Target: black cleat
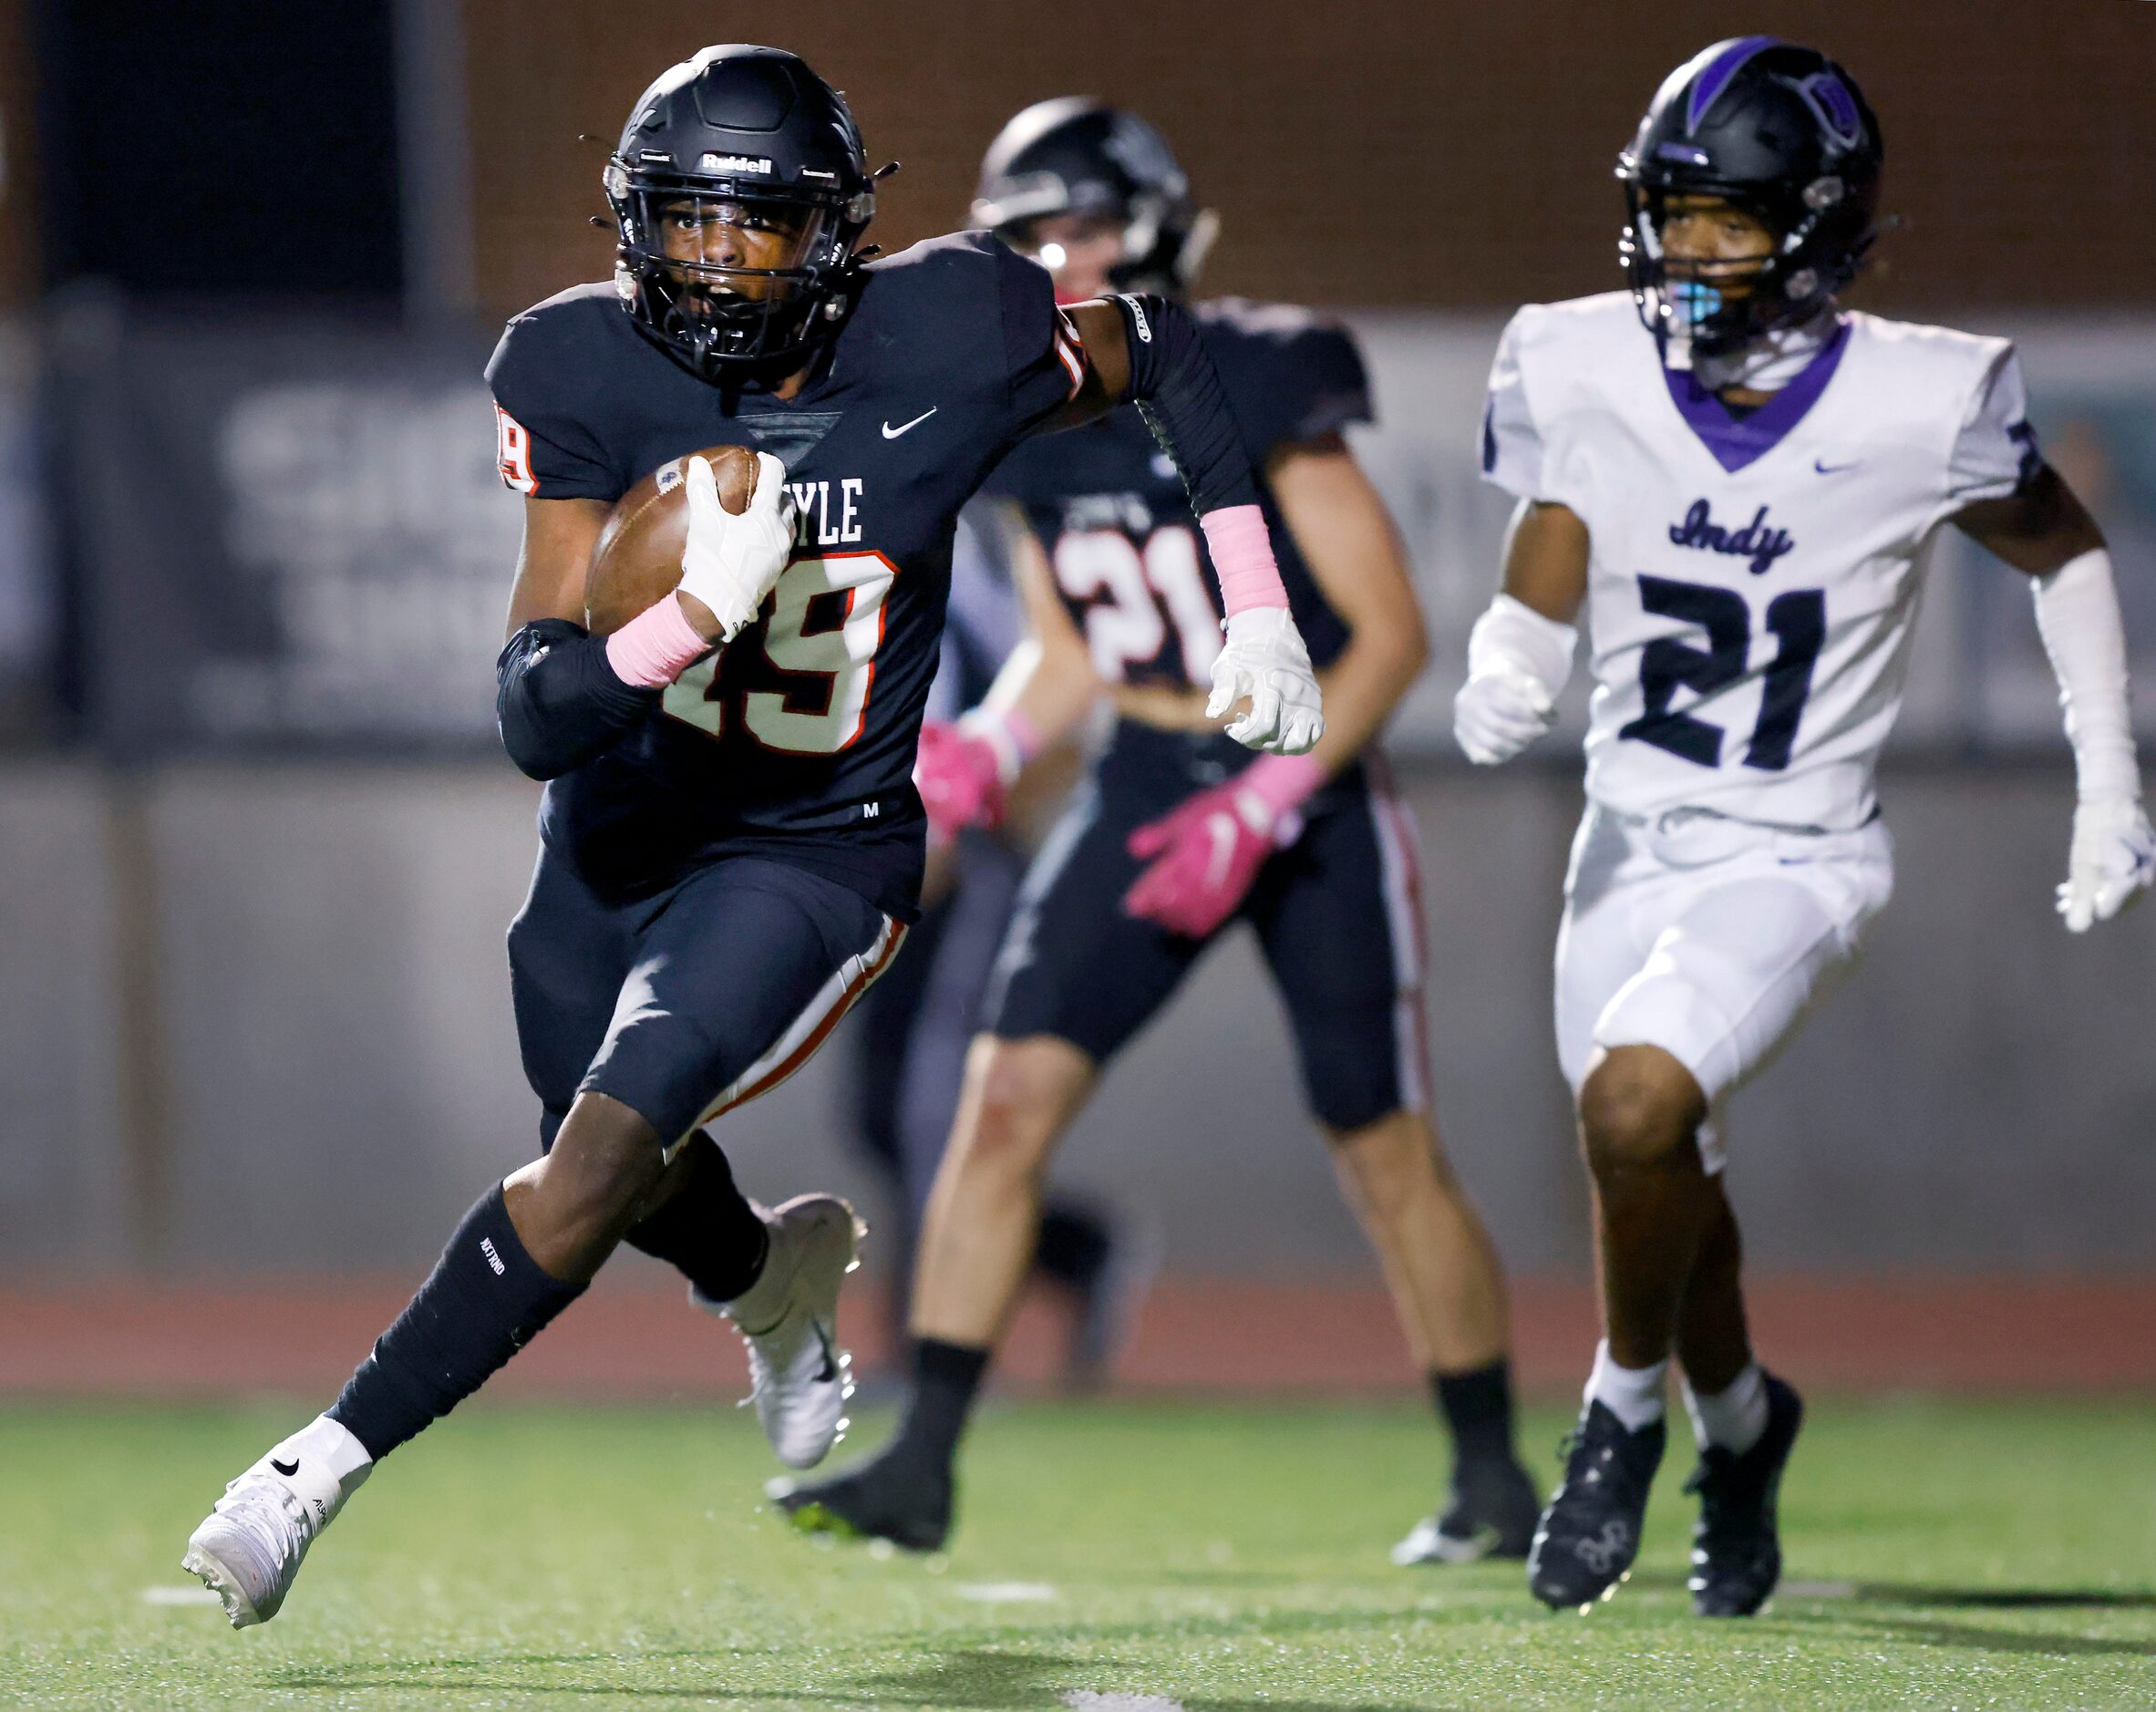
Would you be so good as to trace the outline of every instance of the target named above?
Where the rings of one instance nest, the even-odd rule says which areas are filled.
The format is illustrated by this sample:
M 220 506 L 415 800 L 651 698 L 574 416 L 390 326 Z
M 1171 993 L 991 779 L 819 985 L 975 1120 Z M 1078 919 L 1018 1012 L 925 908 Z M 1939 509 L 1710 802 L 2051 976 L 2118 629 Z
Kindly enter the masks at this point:
M 1490 1558 L 1524 1559 L 1529 1550 L 1540 1511 L 1540 1500 L 1526 1471 L 1510 1456 L 1460 1464 L 1455 1470 L 1449 1503 L 1444 1510 L 1420 1521 L 1390 1552 L 1392 1562 L 1403 1566 L 1429 1562 L 1465 1563 Z
M 1715 1447 L 1706 1449 L 1685 1490 L 1698 1494 L 1702 1511 L 1695 1531 L 1688 1583 L 1697 1614 L 1709 1617 L 1746 1617 L 1757 1613 L 1773 1592 L 1782 1570 L 1776 1515 L 1779 1487 L 1803 1418 L 1804 1406 L 1794 1387 L 1767 1373 L 1768 1422 L 1760 1440 L 1742 1455 Z
M 811 1482 L 781 1477 L 767 1483 L 766 1493 L 803 1532 L 856 1539 L 889 1541 L 908 1552 L 931 1552 L 941 1550 L 951 1528 L 954 1504 L 953 1482 L 947 1470 L 928 1472 L 901 1464 L 888 1451 L 849 1470 Z
M 1635 1432 L 1629 1431 L 1605 1405 L 1591 1401 L 1572 1437 L 1563 1479 L 1541 1518 L 1528 1554 L 1528 1584 L 1535 1596 L 1552 1608 L 1583 1607 L 1610 1594 L 1627 1575 L 1637 1553 L 1649 1490 L 1664 1452 L 1666 1425 L 1659 1418 Z

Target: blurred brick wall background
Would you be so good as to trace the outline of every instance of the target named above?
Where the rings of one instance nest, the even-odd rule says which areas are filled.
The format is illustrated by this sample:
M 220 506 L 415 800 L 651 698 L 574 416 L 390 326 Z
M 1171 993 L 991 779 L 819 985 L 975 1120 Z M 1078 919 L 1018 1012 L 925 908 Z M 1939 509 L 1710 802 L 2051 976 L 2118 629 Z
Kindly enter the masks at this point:
M 35 185 L 32 142 L 34 87 L 30 63 L 28 19 L 23 0 L 0 0 L 0 149 L 5 149 L 5 183 L 0 190 L 0 311 L 34 302 L 38 280 L 33 211 Z
M 1503 305 L 1614 286 L 1619 201 L 1611 164 L 1661 75 L 1720 36 L 1767 30 L 1825 47 L 1852 67 L 1881 115 L 1891 151 L 1887 205 L 1906 218 L 1865 301 L 1893 309 L 2156 304 L 2156 252 L 2147 222 L 2156 201 L 2156 5 L 2117 0 L 1855 6 L 1790 0 L 1738 7 L 1700 0 L 1623 9 L 1557 0 L 1493 5 L 1339 0 L 1325 5 L 1181 0 L 1103 8 L 952 0 L 923 6 L 836 0 L 758 9 L 659 0 L 627 8 L 608 0 L 466 0 L 480 293 L 489 308 L 506 313 L 607 268 L 608 241 L 582 222 L 598 209 L 603 145 L 576 143 L 580 129 L 612 140 L 641 88 L 670 61 L 738 31 L 795 48 L 847 91 L 875 160 L 901 160 L 874 234 L 891 250 L 960 222 L 985 143 L 1012 110 L 1047 96 L 1084 90 L 1136 106 L 1163 128 L 1226 227 L 1207 284 L 1213 289 L 1334 304 Z

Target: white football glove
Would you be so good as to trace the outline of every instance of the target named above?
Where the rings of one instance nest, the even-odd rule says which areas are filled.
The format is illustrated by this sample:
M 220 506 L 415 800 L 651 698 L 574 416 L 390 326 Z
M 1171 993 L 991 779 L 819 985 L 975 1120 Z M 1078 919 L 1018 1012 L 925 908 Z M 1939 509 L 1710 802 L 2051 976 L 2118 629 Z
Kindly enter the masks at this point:
M 1500 666 L 1469 678 L 1456 695 L 1453 708 L 1453 728 L 1458 744 L 1471 762 L 1485 766 L 1500 764 L 1515 757 L 1547 731 L 1554 722 L 1554 704 L 1542 685 L 1529 675 Z
M 1227 735 L 1246 747 L 1287 755 L 1303 754 L 1314 747 L 1324 731 L 1321 696 L 1303 639 L 1286 607 L 1251 607 L 1230 615 L 1224 624 L 1225 643 L 1213 665 L 1207 717 L 1219 719 L 1247 696 L 1250 706 L 1227 727 Z
M 719 642 L 728 642 L 755 618 L 789 561 L 796 531 L 796 508 L 785 482 L 786 469 L 778 458 L 759 451 L 757 486 L 745 511 L 737 516 L 722 508 L 711 463 L 702 456 L 689 459 L 686 479 L 688 521 L 679 592 L 696 598 L 710 610 L 720 624 Z
M 2068 880 L 2058 888 L 2057 907 L 2069 933 L 2085 933 L 2094 922 L 2109 921 L 2137 898 L 2156 876 L 2156 839 L 2139 799 L 2112 794 L 2083 799 L 2078 803 L 2073 822 Z
M 1467 676 L 1454 701 L 1454 733 L 1462 750 L 1475 765 L 1496 765 L 1511 759 L 1551 728 L 1555 719 L 1555 701 L 1569 677 L 1576 638 L 1575 628 L 1552 619 L 1501 592 L 1470 630 Z

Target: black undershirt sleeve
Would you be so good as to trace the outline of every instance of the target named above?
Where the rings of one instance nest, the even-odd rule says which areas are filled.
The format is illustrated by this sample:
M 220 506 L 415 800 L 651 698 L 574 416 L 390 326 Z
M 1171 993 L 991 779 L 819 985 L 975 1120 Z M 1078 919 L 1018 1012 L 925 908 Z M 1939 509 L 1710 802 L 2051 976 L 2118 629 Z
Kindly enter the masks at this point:
M 662 691 L 625 684 L 612 669 L 603 641 L 566 619 L 542 619 L 524 625 L 511 637 L 498 659 L 497 719 L 507 752 L 521 771 L 541 781 L 561 777 L 611 748 L 659 706 Z
M 1260 500 L 1255 477 L 1218 373 L 1202 343 L 1199 323 L 1180 304 L 1154 294 L 1118 295 L 1112 299 L 1124 318 L 1130 376 L 1129 395 L 1181 475 L 1197 515 Z

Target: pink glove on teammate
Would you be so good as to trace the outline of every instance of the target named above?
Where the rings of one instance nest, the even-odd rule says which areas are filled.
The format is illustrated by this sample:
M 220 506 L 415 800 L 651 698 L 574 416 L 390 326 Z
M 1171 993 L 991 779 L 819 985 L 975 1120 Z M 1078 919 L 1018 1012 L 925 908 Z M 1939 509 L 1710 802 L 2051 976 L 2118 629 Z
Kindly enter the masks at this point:
M 1123 898 L 1125 912 L 1195 940 L 1209 937 L 1235 913 L 1268 857 L 1301 835 L 1300 806 L 1324 781 L 1324 768 L 1311 756 L 1264 755 L 1233 779 L 1202 791 L 1160 819 L 1139 828 L 1126 842 L 1131 855 L 1150 862 Z
M 999 825 L 1006 810 L 1007 791 L 1025 762 L 1039 747 L 1037 737 L 1022 715 L 973 711 L 954 724 L 930 721 L 923 725 L 913 777 L 930 820 L 931 839 L 945 844 L 965 828 Z

